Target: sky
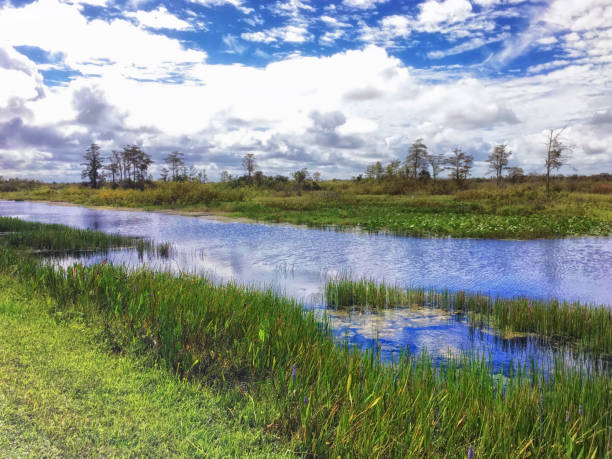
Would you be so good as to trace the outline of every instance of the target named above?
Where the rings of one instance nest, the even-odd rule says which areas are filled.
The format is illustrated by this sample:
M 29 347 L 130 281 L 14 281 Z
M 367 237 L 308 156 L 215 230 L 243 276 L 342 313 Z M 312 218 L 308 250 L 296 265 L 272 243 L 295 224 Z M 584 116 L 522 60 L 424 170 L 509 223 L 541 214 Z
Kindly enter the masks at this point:
M 224 169 L 235 175 L 242 174 L 241 157 L 253 152 L 258 166 L 266 175 L 287 174 L 304 167 L 326 178 L 348 178 L 361 173 L 374 161 L 404 160 L 411 143 L 421 137 L 431 153 L 446 154 L 458 146 L 475 157 L 473 176 L 487 175 L 486 158 L 496 144 L 507 144 L 513 153 L 509 163 L 527 172 L 543 173 L 546 135 L 550 129 L 563 129 L 564 142 L 574 147 L 570 162 L 558 172 L 565 174 L 612 173 L 612 0 L 350 0 L 316 1 L 191 0 L 166 2 L 157 0 L 0 0 L 0 176 L 32 178 L 48 181 L 79 181 L 83 152 L 94 141 L 105 155 L 133 143 L 154 157 L 153 176 L 158 176 L 165 156 L 174 150 L 184 153 L 188 163 L 206 169 L 210 180 L 216 180 Z

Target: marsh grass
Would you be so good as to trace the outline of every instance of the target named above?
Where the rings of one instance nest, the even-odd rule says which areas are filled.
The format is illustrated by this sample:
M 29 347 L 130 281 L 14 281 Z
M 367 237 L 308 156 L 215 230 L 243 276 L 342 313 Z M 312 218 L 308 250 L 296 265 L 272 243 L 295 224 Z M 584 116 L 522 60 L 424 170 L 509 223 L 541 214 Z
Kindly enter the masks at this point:
M 334 308 L 348 308 L 358 306 L 366 306 L 372 308 L 385 308 L 401 306 L 411 306 L 426 307 L 468 314 L 473 324 L 492 326 L 500 330 L 535 333 L 544 337 L 575 343 L 584 350 L 601 354 L 612 354 L 612 309 L 605 306 L 584 305 L 578 302 L 564 302 L 556 300 L 544 300 L 525 298 L 502 298 L 470 293 L 463 291 L 453 292 L 446 290 L 403 288 L 368 279 L 352 280 L 344 275 L 327 281 L 325 287 L 325 295 L 327 306 Z
M 96 231 L 71 228 L 63 225 L 28 222 L 13 218 L 5 217 L 0 217 L 0 247 L 24 249 L 42 252 L 68 253 L 90 251 L 104 251 L 116 248 L 124 248 L 137 246 L 143 250 L 154 250 L 154 246 L 151 241 L 113 234 L 108 234 Z
M 6 249 L 0 255 L 0 270 L 23 280 L 41 295 L 49 295 L 65 317 L 73 316 L 87 321 L 101 321 L 116 350 L 138 343 L 143 352 L 152 353 L 185 377 L 219 388 L 241 387 L 246 400 L 253 400 L 253 414 L 247 419 L 292 442 L 298 452 L 329 456 L 420 456 L 427 455 L 464 456 L 472 445 L 477 455 L 524 456 L 529 455 L 609 454 L 612 395 L 611 377 L 582 368 L 567 369 L 558 361 L 550 378 L 537 369 L 518 366 L 508 375 L 495 374 L 488 358 L 474 355 L 454 358 L 437 367 L 429 356 L 403 355 L 390 365 L 382 362 L 375 350 L 363 352 L 334 342 L 329 328 L 295 302 L 269 291 L 263 292 L 231 284 L 217 285 L 193 276 L 128 270 L 108 265 L 73 266 L 66 269 L 41 266 L 36 260 Z
M 554 199 L 547 199 L 543 189 L 535 184 L 510 186 L 499 189 L 493 188 L 487 183 L 472 183 L 473 189 L 463 190 L 453 189 L 452 194 L 435 194 L 435 189 L 418 182 L 417 187 L 404 190 L 399 194 L 384 184 L 368 181 L 334 181 L 320 183 L 320 190 L 305 192 L 303 196 L 296 196 L 287 190 L 262 189 L 251 186 L 233 186 L 227 183 L 155 183 L 142 190 L 104 188 L 95 190 L 72 185 L 44 186 L 1 195 L 9 199 L 23 199 L 63 201 L 86 205 L 159 209 L 178 209 L 213 212 L 271 222 L 285 222 L 315 227 L 356 228 L 371 232 L 386 231 L 401 235 L 424 237 L 455 237 L 523 239 L 571 237 L 580 235 L 605 236 L 612 232 L 612 195 L 564 191 L 556 193 Z

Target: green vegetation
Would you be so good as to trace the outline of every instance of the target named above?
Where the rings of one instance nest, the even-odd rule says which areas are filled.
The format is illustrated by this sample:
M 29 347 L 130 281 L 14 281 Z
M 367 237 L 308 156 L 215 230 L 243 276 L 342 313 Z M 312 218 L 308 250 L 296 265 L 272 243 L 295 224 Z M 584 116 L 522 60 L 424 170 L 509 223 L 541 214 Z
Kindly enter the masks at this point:
M 603 236 L 612 232 L 612 181 L 605 177 L 601 178 L 557 179 L 552 186 L 554 193 L 552 200 L 546 197 L 544 181 L 537 179 L 497 188 L 494 182 L 474 179 L 465 183 L 463 188 L 448 180 L 431 181 L 401 178 L 315 182 L 311 180 L 290 181 L 263 177 L 260 186 L 254 179 L 242 178 L 222 183 L 174 182 L 158 182 L 147 185 L 144 189 L 90 189 L 73 185 L 42 185 L 0 194 L 0 198 L 72 202 L 83 205 L 191 211 L 198 213 L 213 213 L 270 222 L 285 222 L 316 227 L 357 228 L 367 231 L 388 231 L 401 235 L 432 237 L 510 238 L 524 239 L 565 237 L 586 235 Z
M 148 241 L 135 239 L 114 234 L 107 234 L 95 231 L 75 229 L 63 225 L 28 222 L 13 218 L 0 217 L 0 247 L 6 247 L 26 249 L 48 252 L 66 252 L 90 250 L 106 250 L 116 247 L 123 247 L 138 246 L 150 248 L 152 244 Z
M 612 454 L 612 379 L 609 374 L 581 368 L 565 368 L 562 360 L 556 363 L 552 377 L 546 377 L 536 368 L 520 368 L 508 375 L 494 374 L 486 358 L 474 355 L 451 359 L 438 368 L 428 356 L 403 355 L 393 364 L 382 363 L 375 351 L 364 352 L 334 343 L 330 330 L 293 301 L 276 294 L 233 285 L 215 285 L 199 277 L 142 271 L 133 272 L 107 265 L 85 267 L 78 265 L 66 269 L 43 266 L 30 256 L 8 248 L 0 252 L 0 276 L 14 278 L 41 298 L 47 298 L 54 316 L 64 318 L 66 327 L 94 324 L 110 348 L 122 353 L 136 348 L 140 354 L 153 358 L 162 367 L 171 367 L 182 379 L 200 383 L 222 394 L 242 394 L 238 400 L 222 396 L 219 400 L 235 419 L 237 407 L 251 406 L 250 415 L 238 414 L 238 419 L 290 442 L 293 451 L 324 456 L 391 456 L 412 457 L 430 455 L 462 457 L 472 448 L 476 457 L 487 455 L 508 457 L 541 456 L 591 457 Z M 11 436 L 29 435 L 18 427 Z M 70 431 L 74 437 L 80 437 L 77 429 Z M 91 410 L 96 418 L 96 402 Z
M 498 329 L 523 332 L 531 332 L 546 337 L 575 343 L 583 349 L 600 354 L 612 354 L 612 308 L 605 306 L 591 306 L 554 300 L 545 301 L 525 298 L 507 299 L 467 293 L 463 291 L 455 292 L 418 289 L 404 289 L 365 279 L 355 281 L 347 278 L 339 278 L 326 282 L 325 295 L 328 306 L 335 308 L 344 308 L 358 306 L 365 306 L 373 308 L 384 308 L 402 306 L 422 306 L 460 313 L 469 313 L 473 323 L 492 326 Z
M 193 382 L 183 380 L 145 354 L 127 351 L 124 355 L 114 353 L 102 338 L 105 332 L 98 322 L 81 320 L 61 313 L 57 304 L 46 296 L 34 295 L 27 290 L 27 285 L 1 273 L 0 278 L 0 457 L 173 457 L 180 456 L 235 457 L 288 456 L 285 445 L 273 441 L 260 429 L 253 428 L 240 419 L 252 417 L 252 406 L 242 402 L 238 392 L 217 392 Z M 236 412 L 231 417 L 226 407 L 231 405 Z

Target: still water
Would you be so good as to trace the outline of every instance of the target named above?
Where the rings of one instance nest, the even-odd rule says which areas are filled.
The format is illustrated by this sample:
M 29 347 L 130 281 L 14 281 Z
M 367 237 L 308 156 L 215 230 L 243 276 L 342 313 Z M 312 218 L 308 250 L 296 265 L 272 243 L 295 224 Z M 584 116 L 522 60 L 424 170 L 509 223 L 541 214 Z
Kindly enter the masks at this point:
M 110 262 L 203 274 L 219 282 L 234 280 L 240 283 L 273 288 L 282 293 L 296 298 L 318 311 L 323 310 L 321 295 L 325 280 L 330 276 L 347 274 L 354 278 L 367 277 L 400 285 L 477 292 L 506 297 L 523 296 L 581 301 L 586 303 L 612 305 L 612 238 L 585 238 L 523 241 L 462 239 L 431 239 L 301 228 L 287 225 L 252 224 L 147 212 L 92 209 L 75 206 L 60 206 L 41 203 L 0 201 L 0 215 L 47 223 L 59 223 L 75 227 L 149 238 L 157 242 L 172 242 L 173 249 L 168 260 L 145 255 L 143 259 L 133 250 L 116 251 L 108 255 L 91 255 L 78 261 L 96 263 L 108 257 Z M 496 367 L 513 361 L 527 362 L 534 354 L 549 362 L 554 348 L 529 337 L 502 339 L 489 332 L 470 327 L 466 318 L 430 311 L 398 308 L 379 312 L 327 312 L 337 337 L 364 346 L 378 345 L 387 355 L 405 349 L 415 352 L 425 349 L 436 356 L 466 351 L 489 353 Z M 563 356 L 567 361 L 579 358 L 566 351 Z M 61 261 L 70 264 L 72 258 Z

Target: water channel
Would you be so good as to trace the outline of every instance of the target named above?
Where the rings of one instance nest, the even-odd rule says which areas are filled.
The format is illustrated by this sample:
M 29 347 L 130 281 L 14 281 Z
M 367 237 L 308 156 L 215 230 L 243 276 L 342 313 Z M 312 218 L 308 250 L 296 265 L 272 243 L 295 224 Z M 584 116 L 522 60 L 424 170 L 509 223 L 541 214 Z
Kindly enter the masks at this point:
M 406 349 L 415 353 L 424 350 L 439 357 L 462 352 L 485 353 L 499 369 L 517 362 L 525 363 L 536 357 L 542 366 L 549 365 L 555 355 L 571 363 L 581 362 L 583 357 L 568 349 L 560 350 L 553 345 L 529 336 L 501 338 L 490 330 L 483 330 L 470 326 L 467 318 L 428 309 L 395 308 L 377 312 L 367 311 L 340 312 L 326 309 L 321 298 L 325 279 L 342 273 L 355 278 L 365 277 L 405 286 L 470 291 L 505 297 L 525 296 L 612 305 L 612 238 L 581 238 L 531 241 L 401 237 L 390 235 L 302 228 L 289 225 L 243 223 L 150 212 L 97 209 L 29 202 L 0 201 L 0 215 L 47 223 L 53 223 L 148 238 L 156 242 L 170 242 L 173 248 L 169 258 L 161 258 L 129 249 L 78 257 L 79 263 L 97 263 L 106 258 L 111 263 L 201 274 L 219 282 L 234 281 L 263 288 L 270 287 L 285 295 L 295 297 L 307 307 L 326 314 L 331 323 L 336 337 L 361 346 L 379 346 L 387 357 Z M 75 257 L 57 261 L 63 264 L 73 263 Z

